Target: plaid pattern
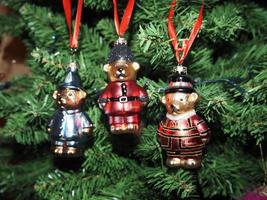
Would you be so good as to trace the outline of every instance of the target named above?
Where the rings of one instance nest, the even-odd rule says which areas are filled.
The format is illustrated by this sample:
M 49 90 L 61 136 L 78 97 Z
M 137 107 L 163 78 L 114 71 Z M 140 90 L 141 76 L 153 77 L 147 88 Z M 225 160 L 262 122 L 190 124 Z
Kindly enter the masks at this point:
M 177 157 L 177 156 L 186 158 L 189 157 L 197 157 L 202 156 L 202 152 L 208 140 L 210 131 L 208 127 L 202 119 L 198 115 L 193 115 L 187 119 L 175 120 L 170 120 L 167 118 L 161 121 L 157 131 L 158 140 L 162 148 L 167 151 L 167 155 L 170 157 Z

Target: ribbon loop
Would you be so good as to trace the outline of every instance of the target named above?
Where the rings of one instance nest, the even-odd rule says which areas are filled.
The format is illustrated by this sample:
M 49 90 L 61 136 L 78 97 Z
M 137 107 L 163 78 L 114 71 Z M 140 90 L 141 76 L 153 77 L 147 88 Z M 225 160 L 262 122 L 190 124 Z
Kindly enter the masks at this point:
M 119 19 L 117 5 L 117 0 L 113 0 L 114 10 L 114 21 L 117 34 L 121 37 L 123 37 L 128 27 L 130 19 L 131 19 L 133 8 L 134 8 L 135 0 L 129 0 L 126 8 L 122 18 L 121 22 L 120 24 Z
M 80 28 L 81 16 L 82 12 L 83 0 L 78 0 L 77 10 L 75 22 L 73 34 L 72 33 L 72 25 L 71 6 L 71 0 L 62 0 L 63 4 L 64 11 L 67 25 L 69 34 L 70 44 L 70 48 L 73 49 L 77 49 L 78 45 L 78 39 Z
M 168 30 L 169 36 L 172 41 L 172 45 L 175 51 L 175 55 L 178 63 L 179 63 L 181 66 L 190 49 L 201 27 L 202 23 L 204 6 L 204 0 L 202 0 L 202 4 L 200 9 L 198 17 L 191 31 L 189 38 L 183 40 L 182 47 L 179 47 L 179 43 L 177 38 L 176 33 L 173 22 L 173 18 L 174 12 L 176 5 L 176 0 L 172 0 L 170 7 L 168 21 Z M 179 54 L 182 53 L 182 55 Z

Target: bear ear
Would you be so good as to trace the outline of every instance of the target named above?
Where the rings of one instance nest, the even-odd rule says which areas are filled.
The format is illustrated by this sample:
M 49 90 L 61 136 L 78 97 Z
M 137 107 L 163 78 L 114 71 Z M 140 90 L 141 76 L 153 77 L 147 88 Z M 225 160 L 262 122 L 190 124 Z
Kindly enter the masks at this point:
M 139 70 L 140 67 L 139 63 L 135 62 L 133 62 L 132 65 L 135 70 L 135 71 Z
M 161 102 L 164 104 L 166 104 L 166 96 L 162 96 L 164 97 L 161 97 Z
M 105 64 L 103 68 L 104 71 L 107 72 L 110 70 L 111 66 L 109 64 Z
M 57 99 L 58 91 L 56 89 L 53 94 L 53 98 L 56 100 Z
M 87 95 L 88 94 L 84 91 L 80 89 L 81 90 L 79 90 L 82 97 L 83 98 L 85 98 Z
M 190 102 L 197 102 L 199 99 L 199 95 L 196 93 L 194 92 L 190 94 L 189 99 Z

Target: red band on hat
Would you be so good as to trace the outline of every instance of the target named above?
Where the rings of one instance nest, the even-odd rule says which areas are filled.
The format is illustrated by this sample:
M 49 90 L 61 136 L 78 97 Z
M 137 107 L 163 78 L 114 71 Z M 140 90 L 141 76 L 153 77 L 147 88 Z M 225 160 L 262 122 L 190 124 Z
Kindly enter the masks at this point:
M 66 21 L 68 29 L 70 42 L 70 47 L 75 49 L 76 48 L 78 47 L 78 39 L 80 27 L 81 17 L 82 12 L 83 0 L 78 0 L 77 11 L 76 16 L 74 30 L 72 35 L 72 31 L 71 8 L 71 0 L 62 0 L 63 4 L 63 5 L 65 16 Z
M 193 87 L 192 83 L 188 82 L 180 82 L 182 81 L 176 82 L 172 82 L 172 80 L 169 84 L 169 87 L 182 87 L 189 88 L 193 88 Z
M 117 0 L 113 0 L 114 10 L 114 20 L 116 31 L 119 36 L 123 37 L 128 27 L 130 19 L 131 19 L 133 8 L 134 8 L 135 0 L 129 0 L 120 24 L 119 19 L 117 7 Z
M 204 0 L 202 0 L 202 5 L 200 9 L 198 17 L 193 27 L 190 35 L 188 39 L 184 39 L 183 42 L 182 47 L 179 47 L 178 39 L 177 38 L 175 29 L 173 24 L 173 20 L 174 10 L 176 6 L 176 0 L 172 0 L 170 7 L 168 21 L 168 28 L 169 36 L 172 41 L 172 45 L 175 51 L 175 55 L 178 63 L 181 64 L 182 64 L 190 49 L 201 27 L 202 23 L 203 14 L 204 4 Z

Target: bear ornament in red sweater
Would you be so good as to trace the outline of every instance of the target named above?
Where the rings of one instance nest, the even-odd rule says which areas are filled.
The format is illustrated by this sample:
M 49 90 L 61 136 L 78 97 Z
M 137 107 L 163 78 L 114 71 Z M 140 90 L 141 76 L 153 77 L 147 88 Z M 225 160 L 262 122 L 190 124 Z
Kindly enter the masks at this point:
M 157 131 L 158 140 L 162 149 L 166 151 L 167 154 L 166 165 L 170 167 L 179 167 L 187 169 L 196 169 L 201 166 L 202 154 L 205 147 L 209 140 L 210 132 L 209 128 L 201 117 L 197 115 L 194 108 L 199 98 L 193 87 L 190 77 L 177 73 L 172 76 L 168 87 L 165 91 L 165 95 L 162 100 L 166 107 L 167 113 L 164 119 L 161 121 Z
M 111 133 L 116 134 L 133 133 L 138 135 L 141 131 L 140 124 L 140 117 L 139 115 L 143 107 L 147 104 L 148 100 L 148 95 L 146 91 L 140 86 L 136 82 L 136 75 L 139 68 L 139 64 L 134 61 L 133 55 L 126 42 L 124 39 L 120 38 L 115 44 L 111 51 L 109 55 L 108 62 L 104 67 L 104 71 L 108 74 L 109 83 L 100 96 L 98 101 L 100 108 L 104 110 L 105 114 L 108 115 L 110 128 Z

